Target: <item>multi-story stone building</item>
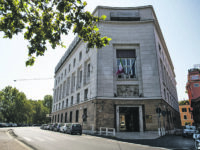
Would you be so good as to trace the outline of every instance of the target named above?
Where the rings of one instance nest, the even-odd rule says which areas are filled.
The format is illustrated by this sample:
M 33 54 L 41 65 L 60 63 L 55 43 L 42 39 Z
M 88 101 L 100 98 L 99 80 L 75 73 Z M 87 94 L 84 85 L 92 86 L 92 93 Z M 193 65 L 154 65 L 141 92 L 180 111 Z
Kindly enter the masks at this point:
M 94 10 L 93 14 L 99 17 L 103 15 L 107 16 L 106 20 L 98 23 L 98 26 L 102 35 L 113 38 L 109 45 L 101 49 L 87 49 L 86 43 L 76 37 L 70 46 L 55 68 L 55 76 L 54 95 L 52 115 L 52 122 L 78 122 L 83 124 L 83 129 L 88 130 L 92 129 L 99 130 L 99 127 L 107 127 L 114 128 L 118 131 L 151 131 L 163 127 L 167 129 L 172 129 L 177 126 L 181 125 L 178 101 L 177 96 L 174 68 L 165 42 L 154 11 L 152 6 L 134 7 L 111 7 L 99 6 Z

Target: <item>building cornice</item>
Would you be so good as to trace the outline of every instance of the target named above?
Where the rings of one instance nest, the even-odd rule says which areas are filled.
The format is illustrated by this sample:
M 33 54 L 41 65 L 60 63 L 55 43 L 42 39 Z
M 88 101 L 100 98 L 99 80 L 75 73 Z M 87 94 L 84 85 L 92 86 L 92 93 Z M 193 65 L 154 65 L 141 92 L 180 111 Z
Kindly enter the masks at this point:
M 117 7 L 103 6 L 97 6 L 92 13 L 94 15 L 98 9 L 102 9 L 117 10 L 129 10 L 140 9 L 149 8 L 153 8 L 153 6 L 151 5 L 145 5 L 147 6 L 143 6 L 129 7 Z

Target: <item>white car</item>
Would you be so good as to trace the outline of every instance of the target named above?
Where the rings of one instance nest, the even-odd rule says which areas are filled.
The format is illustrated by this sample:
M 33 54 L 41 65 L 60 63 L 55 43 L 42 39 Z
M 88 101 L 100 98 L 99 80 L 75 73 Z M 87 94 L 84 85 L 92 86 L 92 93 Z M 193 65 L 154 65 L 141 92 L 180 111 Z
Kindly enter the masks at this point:
M 67 130 L 67 124 L 69 123 L 63 123 L 65 124 L 61 124 L 60 128 L 60 132 L 61 132 L 65 133 Z
M 183 135 L 182 133 L 183 137 L 193 136 L 194 133 L 196 133 L 196 127 L 195 126 L 191 126 L 187 125 L 186 125 L 184 130 L 183 128 Z

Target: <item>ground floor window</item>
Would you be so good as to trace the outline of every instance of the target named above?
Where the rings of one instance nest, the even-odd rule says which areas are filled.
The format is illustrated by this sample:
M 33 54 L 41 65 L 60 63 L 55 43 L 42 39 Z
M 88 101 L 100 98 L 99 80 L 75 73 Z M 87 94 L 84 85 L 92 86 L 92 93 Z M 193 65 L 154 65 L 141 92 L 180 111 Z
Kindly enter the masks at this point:
M 76 110 L 76 122 L 78 122 L 79 118 L 79 110 Z
M 63 122 L 63 112 L 61 115 L 61 122 Z
M 83 109 L 83 114 L 82 119 L 83 117 L 83 121 L 87 121 L 87 108 Z
M 57 122 L 61 121 L 59 119 L 59 115 L 58 113 L 58 117 L 57 120 L 58 118 Z
M 67 121 L 67 111 L 65 114 L 65 124 Z
M 70 111 L 70 122 L 72 122 L 72 111 Z

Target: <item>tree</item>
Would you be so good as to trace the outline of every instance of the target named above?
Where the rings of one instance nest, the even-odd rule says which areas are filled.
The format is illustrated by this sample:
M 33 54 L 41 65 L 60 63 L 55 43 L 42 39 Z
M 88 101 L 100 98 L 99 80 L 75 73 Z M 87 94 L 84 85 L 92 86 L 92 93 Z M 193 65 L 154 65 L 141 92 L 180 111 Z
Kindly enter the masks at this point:
M 91 13 L 87 11 L 85 13 L 84 9 L 87 4 L 85 1 L 79 0 L 0 0 L 0 30 L 5 34 L 3 38 L 12 38 L 16 34 L 20 33 L 24 34 L 24 39 L 29 40 L 28 50 L 28 54 L 29 58 L 26 63 L 26 65 L 33 65 L 36 57 L 44 55 L 47 48 L 46 46 L 49 42 L 54 50 L 58 45 L 65 47 L 61 39 L 62 35 L 67 35 L 69 31 L 73 28 L 73 32 L 79 36 L 83 41 L 87 43 L 88 48 L 95 48 L 93 47 L 101 48 L 104 46 L 108 45 L 111 38 L 106 37 L 102 37 L 97 26 L 98 22 L 105 19 L 106 17 L 105 15 L 98 17 L 93 16 Z
M 7 86 L 0 92 L 1 110 L 2 115 L 6 122 L 27 123 L 28 118 L 31 111 L 31 107 L 30 106 L 27 102 L 26 96 L 23 92 L 19 92 L 16 88 L 12 88 L 11 86 Z
M 181 100 L 183 101 L 179 101 L 179 105 L 189 105 L 189 100 Z
M 51 95 L 48 95 L 44 96 L 44 98 L 43 105 L 48 108 L 49 114 L 51 114 L 52 109 L 52 105 L 53 97 Z
M 37 124 L 41 124 L 49 122 L 48 121 L 47 117 L 46 119 L 46 114 L 48 114 L 48 109 L 49 108 L 45 107 L 44 108 L 43 101 L 39 100 L 37 101 L 31 101 L 33 108 L 33 112 L 34 112 L 32 116 L 33 118 L 33 123 Z

